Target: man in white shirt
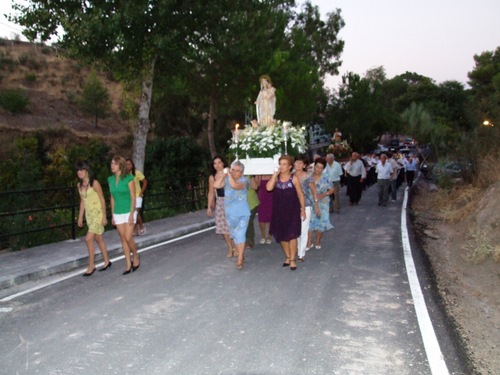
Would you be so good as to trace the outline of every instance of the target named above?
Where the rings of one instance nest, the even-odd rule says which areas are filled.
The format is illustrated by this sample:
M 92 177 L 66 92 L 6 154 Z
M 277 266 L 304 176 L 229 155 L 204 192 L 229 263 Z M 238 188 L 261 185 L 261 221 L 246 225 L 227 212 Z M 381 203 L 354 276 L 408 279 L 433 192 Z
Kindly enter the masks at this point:
M 363 163 L 360 159 L 359 153 L 353 152 L 350 160 L 345 166 L 345 170 L 347 178 L 348 190 L 348 194 L 350 198 L 350 205 L 358 205 L 362 195 L 363 183 L 366 178 L 366 171 L 365 167 Z
M 388 201 L 389 195 L 389 191 L 390 179 L 393 172 L 393 169 L 390 162 L 387 161 L 387 157 L 384 153 L 380 156 L 380 160 L 376 167 L 377 178 L 378 194 L 378 205 L 386 206 Z
M 334 195 L 330 196 L 330 212 L 340 213 L 340 181 L 343 174 L 343 170 L 340 164 L 335 160 L 334 155 L 330 153 L 326 157 L 327 164 L 324 171 L 333 185 L 334 189 Z
M 389 194 L 390 194 L 392 202 L 396 202 L 397 194 L 397 188 L 398 188 L 397 184 L 398 172 L 399 172 L 397 160 L 396 162 L 395 158 L 395 154 L 389 153 L 387 153 L 388 161 L 393 169 L 390 180 L 390 190 Z

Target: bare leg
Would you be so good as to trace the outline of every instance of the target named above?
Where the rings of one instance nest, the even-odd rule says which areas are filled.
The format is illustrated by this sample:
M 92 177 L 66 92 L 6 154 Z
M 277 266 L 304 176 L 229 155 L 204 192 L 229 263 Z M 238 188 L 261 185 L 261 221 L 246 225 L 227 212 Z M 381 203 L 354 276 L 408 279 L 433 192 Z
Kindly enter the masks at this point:
M 105 263 L 105 266 L 108 265 L 109 261 L 109 255 L 108 257 L 107 247 L 105 243 L 102 235 L 95 235 L 95 240 L 101 252 L 103 259 Z
M 316 233 L 316 246 L 321 246 L 321 241 L 323 233 L 324 232 L 318 231 Z
M 290 258 L 290 244 L 289 242 L 281 241 L 281 245 L 284 252 L 286 259 L 285 257 L 284 265 L 289 264 Z
M 239 244 L 235 244 L 235 247 L 238 254 L 237 267 L 238 269 L 242 269 L 243 268 L 244 260 L 245 242 Z
M 129 247 L 129 243 L 127 240 L 127 228 L 125 227 L 130 227 L 130 225 L 126 223 L 124 224 L 120 224 L 116 226 L 119 233 L 126 262 L 126 271 L 130 270 L 132 265 L 131 258 L 131 248 Z
M 86 273 L 90 273 L 94 270 L 95 266 L 95 249 L 94 240 L 95 236 L 94 233 L 88 232 L 85 239 L 88 250 L 89 258 L 88 263 L 88 267 Z
M 127 242 L 127 244 L 133 256 L 133 266 L 136 267 L 138 266 L 140 262 L 136 244 L 132 236 L 135 225 L 126 223 L 125 226 L 125 238 Z
M 139 211 L 139 208 L 137 211 L 137 220 L 136 218 L 137 223 L 136 225 L 141 232 L 144 228 L 144 223 Z
M 297 239 L 293 239 L 289 241 L 290 267 L 296 267 L 297 248 Z
M 233 243 L 232 239 L 231 239 L 229 234 L 223 234 L 224 239 L 228 248 L 228 252 L 227 257 L 233 257 L 234 255 L 234 250 Z
M 261 238 L 265 240 L 267 237 L 266 227 L 266 223 L 264 222 L 260 222 L 259 220 L 259 226 L 261 233 Z

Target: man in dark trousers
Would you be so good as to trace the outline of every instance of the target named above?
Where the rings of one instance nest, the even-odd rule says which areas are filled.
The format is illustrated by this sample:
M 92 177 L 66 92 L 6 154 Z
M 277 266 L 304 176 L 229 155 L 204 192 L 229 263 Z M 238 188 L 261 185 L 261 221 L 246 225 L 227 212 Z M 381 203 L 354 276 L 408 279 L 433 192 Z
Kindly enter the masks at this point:
M 350 200 L 350 205 L 358 205 L 362 195 L 363 183 L 366 178 L 366 170 L 363 162 L 361 161 L 359 153 L 353 151 L 350 161 L 346 164 L 344 168 L 346 173 Z

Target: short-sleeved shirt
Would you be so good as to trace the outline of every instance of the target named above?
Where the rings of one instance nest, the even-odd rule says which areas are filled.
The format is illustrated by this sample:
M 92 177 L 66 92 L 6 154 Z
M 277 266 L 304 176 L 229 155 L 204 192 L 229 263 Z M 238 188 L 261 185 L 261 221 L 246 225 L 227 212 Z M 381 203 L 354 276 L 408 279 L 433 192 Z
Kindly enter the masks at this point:
M 143 173 L 140 171 L 136 169 L 135 172 L 134 180 L 135 186 L 136 197 L 139 197 L 141 193 L 141 186 L 140 181 L 144 180 L 145 177 Z
M 131 202 L 130 191 L 128 185 L 134 178 L 134 175 L 129 174 L 118 180 L 118 184 L 116 184 L 116 179 L 115 175 L 108 177 L 108 181 L 110 192 L 114 199 L 114 214 L 121 214 L 130 213 L 131 209 Z

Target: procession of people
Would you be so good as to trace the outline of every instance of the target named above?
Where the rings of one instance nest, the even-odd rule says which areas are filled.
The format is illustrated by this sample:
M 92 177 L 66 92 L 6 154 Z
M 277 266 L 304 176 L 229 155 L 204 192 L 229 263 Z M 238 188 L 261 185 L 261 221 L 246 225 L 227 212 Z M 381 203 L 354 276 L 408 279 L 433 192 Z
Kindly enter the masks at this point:
M 340 200 L 341 187 L 345 184 L 350 206 L 359 206 L 363 190 L 376 183 L 378 188 L 378 206 L 387 206 L 389 199 L 396 201 L 398 188 L 402 177 L 411 187 L 418 163 L 416 158 L 393 154 L 365 155 L 353 151 L 349 160 L 336 161 L 333 152 L 323 156 L 316 152 L 311 163 L 306 155 L 293 157 L 284 153 L 279 159 L 273 174 L 245 175 L 245 164 L 236 158 L 228 168 L 222 156 L 216 155 L 211 159 L 207 198 L 207 215 L 215 217 L 215 233 L 224 237 L 228 258 L 236 257 L 236 268 L 242 271 L 245 261 L 245 251 L 255 246 L 255 234 L 254 221 L 257 216 L 261 236 L 258 242 L 263 246 L 278 242 L 284 255 L 282 266 L 295 272 L 298 263 L 305 261 L 306 252 L 312 249 L 322 250 L 322 240 L 326 233 L 334 228 L 332 216 L 339 217 L 341 210 Z M 124 276 L 139 269 L 140 259 L 133 236 L 147 234 L 141 214 L 142 200 L 147 184 L 144 174 L 136 169 L 133 161 L 116 155 L 110 163 L 111 175 L 108 179 L 112 224 L 117 228 L 126 262 Z M 78 223 L 82 228 L 84 215 L 89 229 L 86 238 L 89 255 L 88 267 L 83 276 L 91 276 L 95 270 L 95 241 L 101 251 L 105 264 L 99 271 L 105 271 L 112 266 L 102 234 L 107 223 L 106 206 L 101 186 L 94 178 L 89 163 L 85 161 L 77 164 L 78 190 L 81 200 Z M 259 80 L 261 89 L 256 101 L 257 120 L 251 127 L 271 127 L 277 125 L 274 117 L 276 106 L 275 90 L 269 76 L 263 75 Z M 341 142 L 342 134 L 337 128 L 332 142 Z

